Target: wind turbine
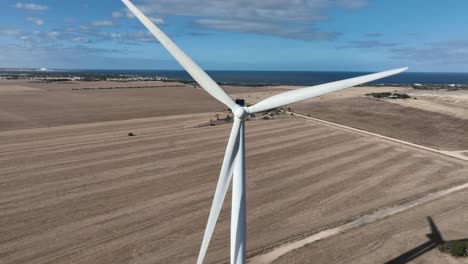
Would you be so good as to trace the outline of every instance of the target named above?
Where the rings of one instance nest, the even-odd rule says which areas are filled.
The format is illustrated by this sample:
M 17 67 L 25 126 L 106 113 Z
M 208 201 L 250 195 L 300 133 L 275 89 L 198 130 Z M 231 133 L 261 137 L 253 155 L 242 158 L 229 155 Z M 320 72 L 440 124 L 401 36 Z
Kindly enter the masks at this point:
M 128 0 L 121 0 L 141 22 L 181 65 L 204 90 L 231 109 L 234 115 L 234 121 L 226 149 L 211 209 L 197 262 L 198 264 L 202 264 L 227 191 L 232 177 L 233 178 L 231 220 L 231 246 L 230 251 L 231 263 L 242 264 L 246 262 L 246 187 L 245 162 L 245 119 L 251 114 L 261 112 L 308 99 L 325 94 L 397 74 L 409 68 L 402 68 L 324 84 L 285 92 L 265 99 L 250 107 L 238 105 L 220 88 L 216 82 L 212 79 L 166 35 L 154 24 L 136 7 Z

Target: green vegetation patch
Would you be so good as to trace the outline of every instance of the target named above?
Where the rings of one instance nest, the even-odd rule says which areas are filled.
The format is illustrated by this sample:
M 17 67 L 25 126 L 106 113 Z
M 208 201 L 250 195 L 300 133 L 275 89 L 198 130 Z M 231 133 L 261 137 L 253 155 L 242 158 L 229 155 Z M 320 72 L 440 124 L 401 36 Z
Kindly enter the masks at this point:
M 367 96 L 371 96 L 375 98 L 388 99 L 409 99 L 411 98 L 408 94 L 398 93 L 384 92 L 380 92 L 382 93 L 374 93 L 364 94 Z
M 468 84 L 415 84 L 411 87 L 414 89 L 421 90 L 445 90 L 449 91 L 466 90 L 468 89 Z
M 440 250 L 445 253 L 447 253 L 453 256 L 458 257 L 468 257 L 468 240 L 459 240 L 455 241 L 448 241 L 441 245 Z

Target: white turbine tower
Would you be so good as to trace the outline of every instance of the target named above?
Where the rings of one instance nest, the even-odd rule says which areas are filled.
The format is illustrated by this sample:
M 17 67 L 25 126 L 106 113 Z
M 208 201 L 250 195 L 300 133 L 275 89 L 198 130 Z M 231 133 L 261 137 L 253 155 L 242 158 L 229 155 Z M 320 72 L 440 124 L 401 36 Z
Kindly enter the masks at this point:
M 155 37 L 172 55 L 204 90 L 231 109 L 234 115 L 234 122 L 226 149 L 213 201 L 197 263 L 202 264 L 226 194 L 232 177 L 233 177 L 231 223 L 231 263 L 242 264 L 246 262 L 246 196 L 245 155 L 245 120 L 250 114 L 261 112 L 308 99 L 328 93 L 351 87 L 400 73 L 408 69 L 402 68 L 329 83 L 285 92 L 263 100 L 252 106 L 248 107 L 238 105 L 187 55 L 137 8 L 128 0 L 121 0 Z

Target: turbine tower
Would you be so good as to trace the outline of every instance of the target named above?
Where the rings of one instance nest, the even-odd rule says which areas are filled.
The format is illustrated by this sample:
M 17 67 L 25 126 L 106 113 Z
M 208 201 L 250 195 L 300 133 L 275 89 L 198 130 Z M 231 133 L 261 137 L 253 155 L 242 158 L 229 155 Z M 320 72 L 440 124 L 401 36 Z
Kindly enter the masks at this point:
M 329 83 L 285 92 L 265 99 L 250 107 L 238 105 L 220 88 L 216 82 L 212 79 L 166 35 L 155 25 L 136 7 L 128 0 L 121 0 L 129 9 L 154 36 L 171 54 L 202 88 L 211 95 L 231 109 L 234 115 L 234 121 L 226 149 L 211 209 L 199 254 L 197 263 L 201 264 L 203 261 L 228 189 L 232 177 L 233 178 L 231 220 L 231 239 L 230 258 L 232 264 L 246 264 L 246 239 L 247 235 L 246 210 L 246 186 L 245 163 L 245 119 L 251 114 L 261 112 L 308 99 L 328 93 L 351 87 L 400 73 L 408 69 L 402 68 Z

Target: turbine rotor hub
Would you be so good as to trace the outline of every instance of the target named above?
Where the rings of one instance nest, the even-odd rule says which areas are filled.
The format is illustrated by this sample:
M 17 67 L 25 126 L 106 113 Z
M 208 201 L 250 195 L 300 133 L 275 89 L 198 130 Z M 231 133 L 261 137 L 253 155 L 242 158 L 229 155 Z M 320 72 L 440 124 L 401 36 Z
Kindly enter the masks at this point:
M 246 107 L 238 106 L 240 107 L 235 108 L 233 112 L 234 116 L 239 119 L 241 120 L 245 120 L 250 114 Z

